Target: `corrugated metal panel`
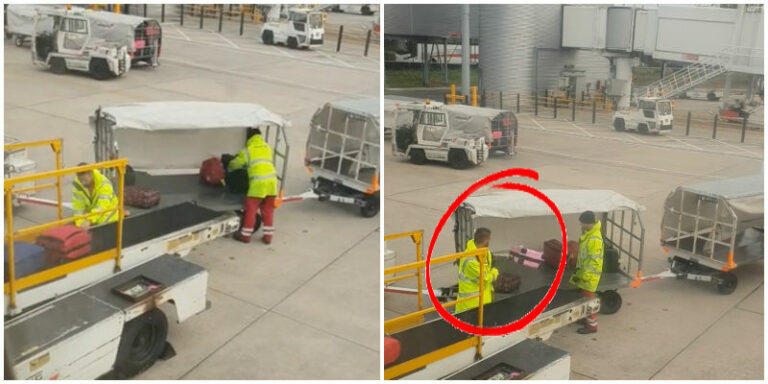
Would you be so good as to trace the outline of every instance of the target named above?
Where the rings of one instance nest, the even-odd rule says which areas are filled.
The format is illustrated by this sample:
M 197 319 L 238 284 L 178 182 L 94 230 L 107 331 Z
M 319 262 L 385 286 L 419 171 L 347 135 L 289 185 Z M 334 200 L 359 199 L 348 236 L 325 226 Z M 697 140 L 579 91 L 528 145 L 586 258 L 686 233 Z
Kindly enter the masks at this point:
M 440 37 L 451 37 L 459 38 L 461 30 L 461 16 L 462 4 L 386 4 L 384 20 L 385 35 Z M 470 11 L 470 36 L 476 39 L 479 35 L 479 6 L 473 5 Z

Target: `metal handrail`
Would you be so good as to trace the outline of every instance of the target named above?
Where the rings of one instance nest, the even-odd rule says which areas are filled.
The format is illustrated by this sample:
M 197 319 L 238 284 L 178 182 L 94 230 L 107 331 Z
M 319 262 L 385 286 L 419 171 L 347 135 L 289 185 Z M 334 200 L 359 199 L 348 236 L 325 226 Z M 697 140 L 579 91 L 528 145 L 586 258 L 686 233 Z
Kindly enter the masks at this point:
M 56 169 L 60 169 L 62 165 L 62 152 L 63 138 L 56 138 L 58 139 L 45 140 L 30 142 L 23 142 L 8 144 L 4 144 L 4 151 L 10 151 L 35 147 L 46 146 L 50 146 L 55 154 L 55 163 Z M 61 188 L 61 179 L 59 176 L 56 181 L 57 195 L 58 202 L 57 207 L 58 218 L 63 219 L 62 193 Z M 16 190 L 16 193 L 23 193 L 38 190 L 37 186 L 24 189 Z M 43 189 L 49 185 L 44 185 L 38 189 Z
M 392 379 L 413 371 L 431 363 L 470 348 L 476 348 L 476 356 L 482 356 L 482 336 L 478 335 L 462 341 L 385 369 L 384 380 Z M 488 248 L 479 248 L 479 249 L 438 257 L 431 260 L 432 265 L 449 262 L 467 257 L 477 257 L 480 264 L 478 281 L 479 285 L 478 294 L 462 298 L 441 305 L 445 308 L 450 307 L 466 301 L 478 299 L 478 325 L 482 327 L 483 321 L 483 307 L 484 275 L 486 256 L 489 252 Z M 404 324 L 412 324 L 414 320 L 420 318 L 424 315 L 436 311 L 436 306 L 407 314 L 384 322 L 384 334 L 394 332 L 402 328 Z M 415 269 L 417 271 L 426 266 L 426 260 L 392 267 L 384 269 L 384 276 Z M 385 240 L 408 236 L 414 233 L 423 233 L 423 231 L 415 231 L 385 236 Z M 421 290 L 416 294 L 421 297 Z
M 119 159 L 87 165 L 61 169 L 58 161 L 56 170 L 21 176 L 4 180 L 5 217 L 7 232 L 5 239 L 7 245 L 8 271 L 8 281 L 4 286 L 4 290 L 9 296 L 9 308 L 16 309 L 16 297 L 19 290 L 36 286 L 59 278 L 73 272 L 113 259 L 115 264 L 115 271 L 119 271 L 121 262 L 122 236 L 124 213 L 123 207 L 124 177 L 125 169 L 128 163 L 127 159 Z M 15 192 L 14 186 L 21 183 L 42 179 L 57 178 L 59 191 L 58 196 L 58 208 L 62 206 L 60 187 L 60 180 L 62 176 L 85 172 L 100 168 L 116 168 L 118 172 L 118 204 L 117 208 L 80 215 L 43 224 L 17 231 L 13 231 L 13 210 L 12 197 Z M 106 213 L 118 211 L 116 243 L 115 248 L 69 263 L 61 265 L 18 279 L 15 274 L 15 254 L 14 240 L 28 238 L 51 227 L 72 222 L 78 219 Z M 46 145 L 46 142 L 36 142 L 35 145 Z M 62 141 L 58 140 L 59 149 Z M 51 187 L 52 183 L 45 186 Z

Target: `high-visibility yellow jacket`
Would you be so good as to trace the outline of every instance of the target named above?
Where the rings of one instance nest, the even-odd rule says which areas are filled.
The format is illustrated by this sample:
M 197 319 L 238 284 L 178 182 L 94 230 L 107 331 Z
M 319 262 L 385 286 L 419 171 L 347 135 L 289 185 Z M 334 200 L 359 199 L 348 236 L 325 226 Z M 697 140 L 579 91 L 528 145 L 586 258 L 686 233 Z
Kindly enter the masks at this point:
M 92 170 L 93 176 L 93 191 L 86 187 L 76 178 L 73 182 L 73 190 L 72 205 L 75 215 L 80 215 L 89 213 L 117 208 L 118 204 L 118 199 L 114 192 L 113 187 L 109 179 L 95 169 Z M 88 220 L 93 225 L 98 225 L 117 221 L 119 212 L 115 211 L 93 216 L 86 219 L 79 219 L 75 220 L 75 225 L 81 225 L 84 220 Z
M 574 285 L 580 288 L 594 293 L 597 289 L 602 271 L 603 263 L 604 244 L 601 232 L 601 224 L 598 220 L 591 230 L 584 234 L 580 237 L 579 252 L 576 269 L 569 281 Z
M 253 135 L 247 142 L 245 148 L 240 151 L 234 159 L 229 162 L 228 169 L 233 170 L 239 169 L 243 167 L 247 167 L 249 182 L 248 197 L 263 198 L 267 196 L 275 196 L 278 194 L 277 187 L 277 176 L 273 162 L 272 150 L 260 135 Z
M 479 291 L 479 284 L 480 264 L 476 257 L 466 257 L 459 260 L 458 271 L 458 285 L 459 287 L 458 298 L 461 298 L 476 295 Z M 493 282 L 497 278 L 499 273 L 497 269 L 492 267 L 492 256 L 490 250 L 486 256 L 486 262 L 484 266 L 484 275 L 483 304 L 491 303 L 493 294 Z M 473 299 L 457 304 L 455 308 L 456 313 L 480 306 L 479 305 L 479 300 Z M 477 250 L 477 248 L 473 239 L 469 239 L 465 251 Z

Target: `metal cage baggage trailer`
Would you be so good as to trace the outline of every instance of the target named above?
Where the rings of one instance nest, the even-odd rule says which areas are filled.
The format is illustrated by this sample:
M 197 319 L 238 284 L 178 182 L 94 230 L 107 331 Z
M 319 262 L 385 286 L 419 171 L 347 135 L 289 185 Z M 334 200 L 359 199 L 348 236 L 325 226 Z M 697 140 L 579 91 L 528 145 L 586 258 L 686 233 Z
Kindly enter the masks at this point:
M 538 268 L 525 266 L 524 259 L 510 251 L 522 244 L 529 249 L 536 249 L 549 239 L 561 239 L 560 229 L 550 208 L 543 202 L 528 194 L 518 191 L 497 190 L 469 197 L 454 213 L 454 236 L 456 251 L 464 250 L 467 241 L 472 238 L 475 228 L 486 227 L 492 231 L 492 248 L 501 250 L 492 254 L 500 272 L 508 272 L 521 276 L 522 282 L 518 292 L 535 289 L 551 284 L 557 270 L 543 263 Z M 601 228 L 604 244 L 604 264 L 597 291 L 600 301 L 600 311 L 604 314 L 616 313 L 621 307 L 622 301 L 617 290 L 631 286 L 642 277 L 644 229 L 639 213 L 641 206 L 620 194 L 609 190 L 559 190 L 554 189 L 541 191 L 556 204 L 562 215 L 571 241 L 579 238 L 573 234 L 580 234 L 578 216 L 586 210 L 593 210 L 601 222 Z M 560 290 L 570 290 L 579 289 L 567 282 L 574 270 L 566 269 L 560 284 Z
M 715 282 L 721 294 L 731 294 L 737 287 L 737 278 L 733 271 L 740 266 L 764 259 L 764 245 L 763 240 L 764 220 L 763 174 L 708 182 L 686 186 L 680 186 L 669 194 L 664 205 L 664 212 L 661 225 L 661 245 L 670 257 L 671 272 L 678 278 L 684 279 Z
M 313 176 L 313 192 L 321 198 L 356 205 L 364 217 L 373 217 L 379 212 L 379 158 L 380 150 L 379 97 L 361 99 L 354 99 L 330 102 L 317 110 L 312 119 L 306 149 L 305 164 Z
M 273 158 L 278 180 L 278 198 L 282 197 L 285 185 L 289 147 L 285 130 L 291 123 L 258 104 L 184 101 L 167 101 L 101 106 L 89 119 L 94 132 L 94 149 L 97 162 L 118 157 L 128 158 L 133 166 L 126 172 L 127 184 L 133 184 L 131 179 L 135 177 L 135 185 L 158 190 L 162 195 L 159 207 L 180 202 L 194 201 L 203 206 L 220 211 L 242 210 L 245 193 L 230 193 L 227 188 L 204 185 L 199 181 L 199 170 L 203 161 L 212 157 L 220 158 L 224 154 L 236 155 L 245 146 L 247 128 L 261 128 L 263 137 L 273 150 Z

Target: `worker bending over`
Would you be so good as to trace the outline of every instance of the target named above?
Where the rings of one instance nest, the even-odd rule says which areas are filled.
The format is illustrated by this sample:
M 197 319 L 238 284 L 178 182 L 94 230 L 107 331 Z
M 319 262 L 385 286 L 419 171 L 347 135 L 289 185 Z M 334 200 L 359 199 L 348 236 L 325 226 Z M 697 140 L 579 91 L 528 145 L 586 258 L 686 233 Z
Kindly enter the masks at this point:
M 458 266 L 458 298 L 462 298 L 478 294 L 479 287 L 480 263 L 476 256 L 460 258 Z M 488 251 L 486 257 L 484 268 L 483 304 L 492 302 L 493 288 L 493 283 L 497 278 L 499 274 L 498 270 L 492 267 L 492 256 L 490 251 Z M 491 232 L 488 228 L 478 228 L 474 234 L 474 238 L 469 240 L 467 243 L 465 251 L 475 250 L 479 248 L 487 248 L 490 242 Z M 479 306 L 479 300 L 473 299 L 458 303 L 455 308 L 456 313 L 468 310 Z
M 277 177 L 273 162 L 272 148 L 262 139 L 260 128 L 248 129 L 248 137 L 246 145 L 228 165 L 228 170 L 230 171 L 246 167 L 249 179 L 249 186 L 245 203 L 245 210 L 241 232 L 235 235 L 236 239 L 246 243 L 250 242 L 256 219 L 256 214 L 260 210 L 263 221 L 263 231 L 262 242 L 270 245 L 274 231 L 273 222 L 273 216 L 277 194 Z
M 594 211 L 585 211 L 580 215 L 579 220 L 581 226 L 582 234 L 580 238 L 579 247 L 578 259 L 575 272 L 570 279 L 570 283 L 580 288 L 583 296 L 593 298 L 595 295 L 602 271 L 604 246 L 601 231 L 601 223 L 596 220 Z M 578 329 L 578 334 L 589 334 L 597 332 L 598 325 L 596 312 L 586 318 L 583 323 L 584 327 Z
M 109 210 L 113 211 L 74 220 L 76 225 L 86 229 L 93 225 L 100 225 L 117 221 L 119 213 L 116 209 L 118 205 L 118 199 L 114 191 L 112 184 L 108 178 L 95 169 L 78 173 L 73 183 L 72 205 L 75 215 L 80 215 Z M 88 165 L 87 163 L 81 162 L 78 166 Z

